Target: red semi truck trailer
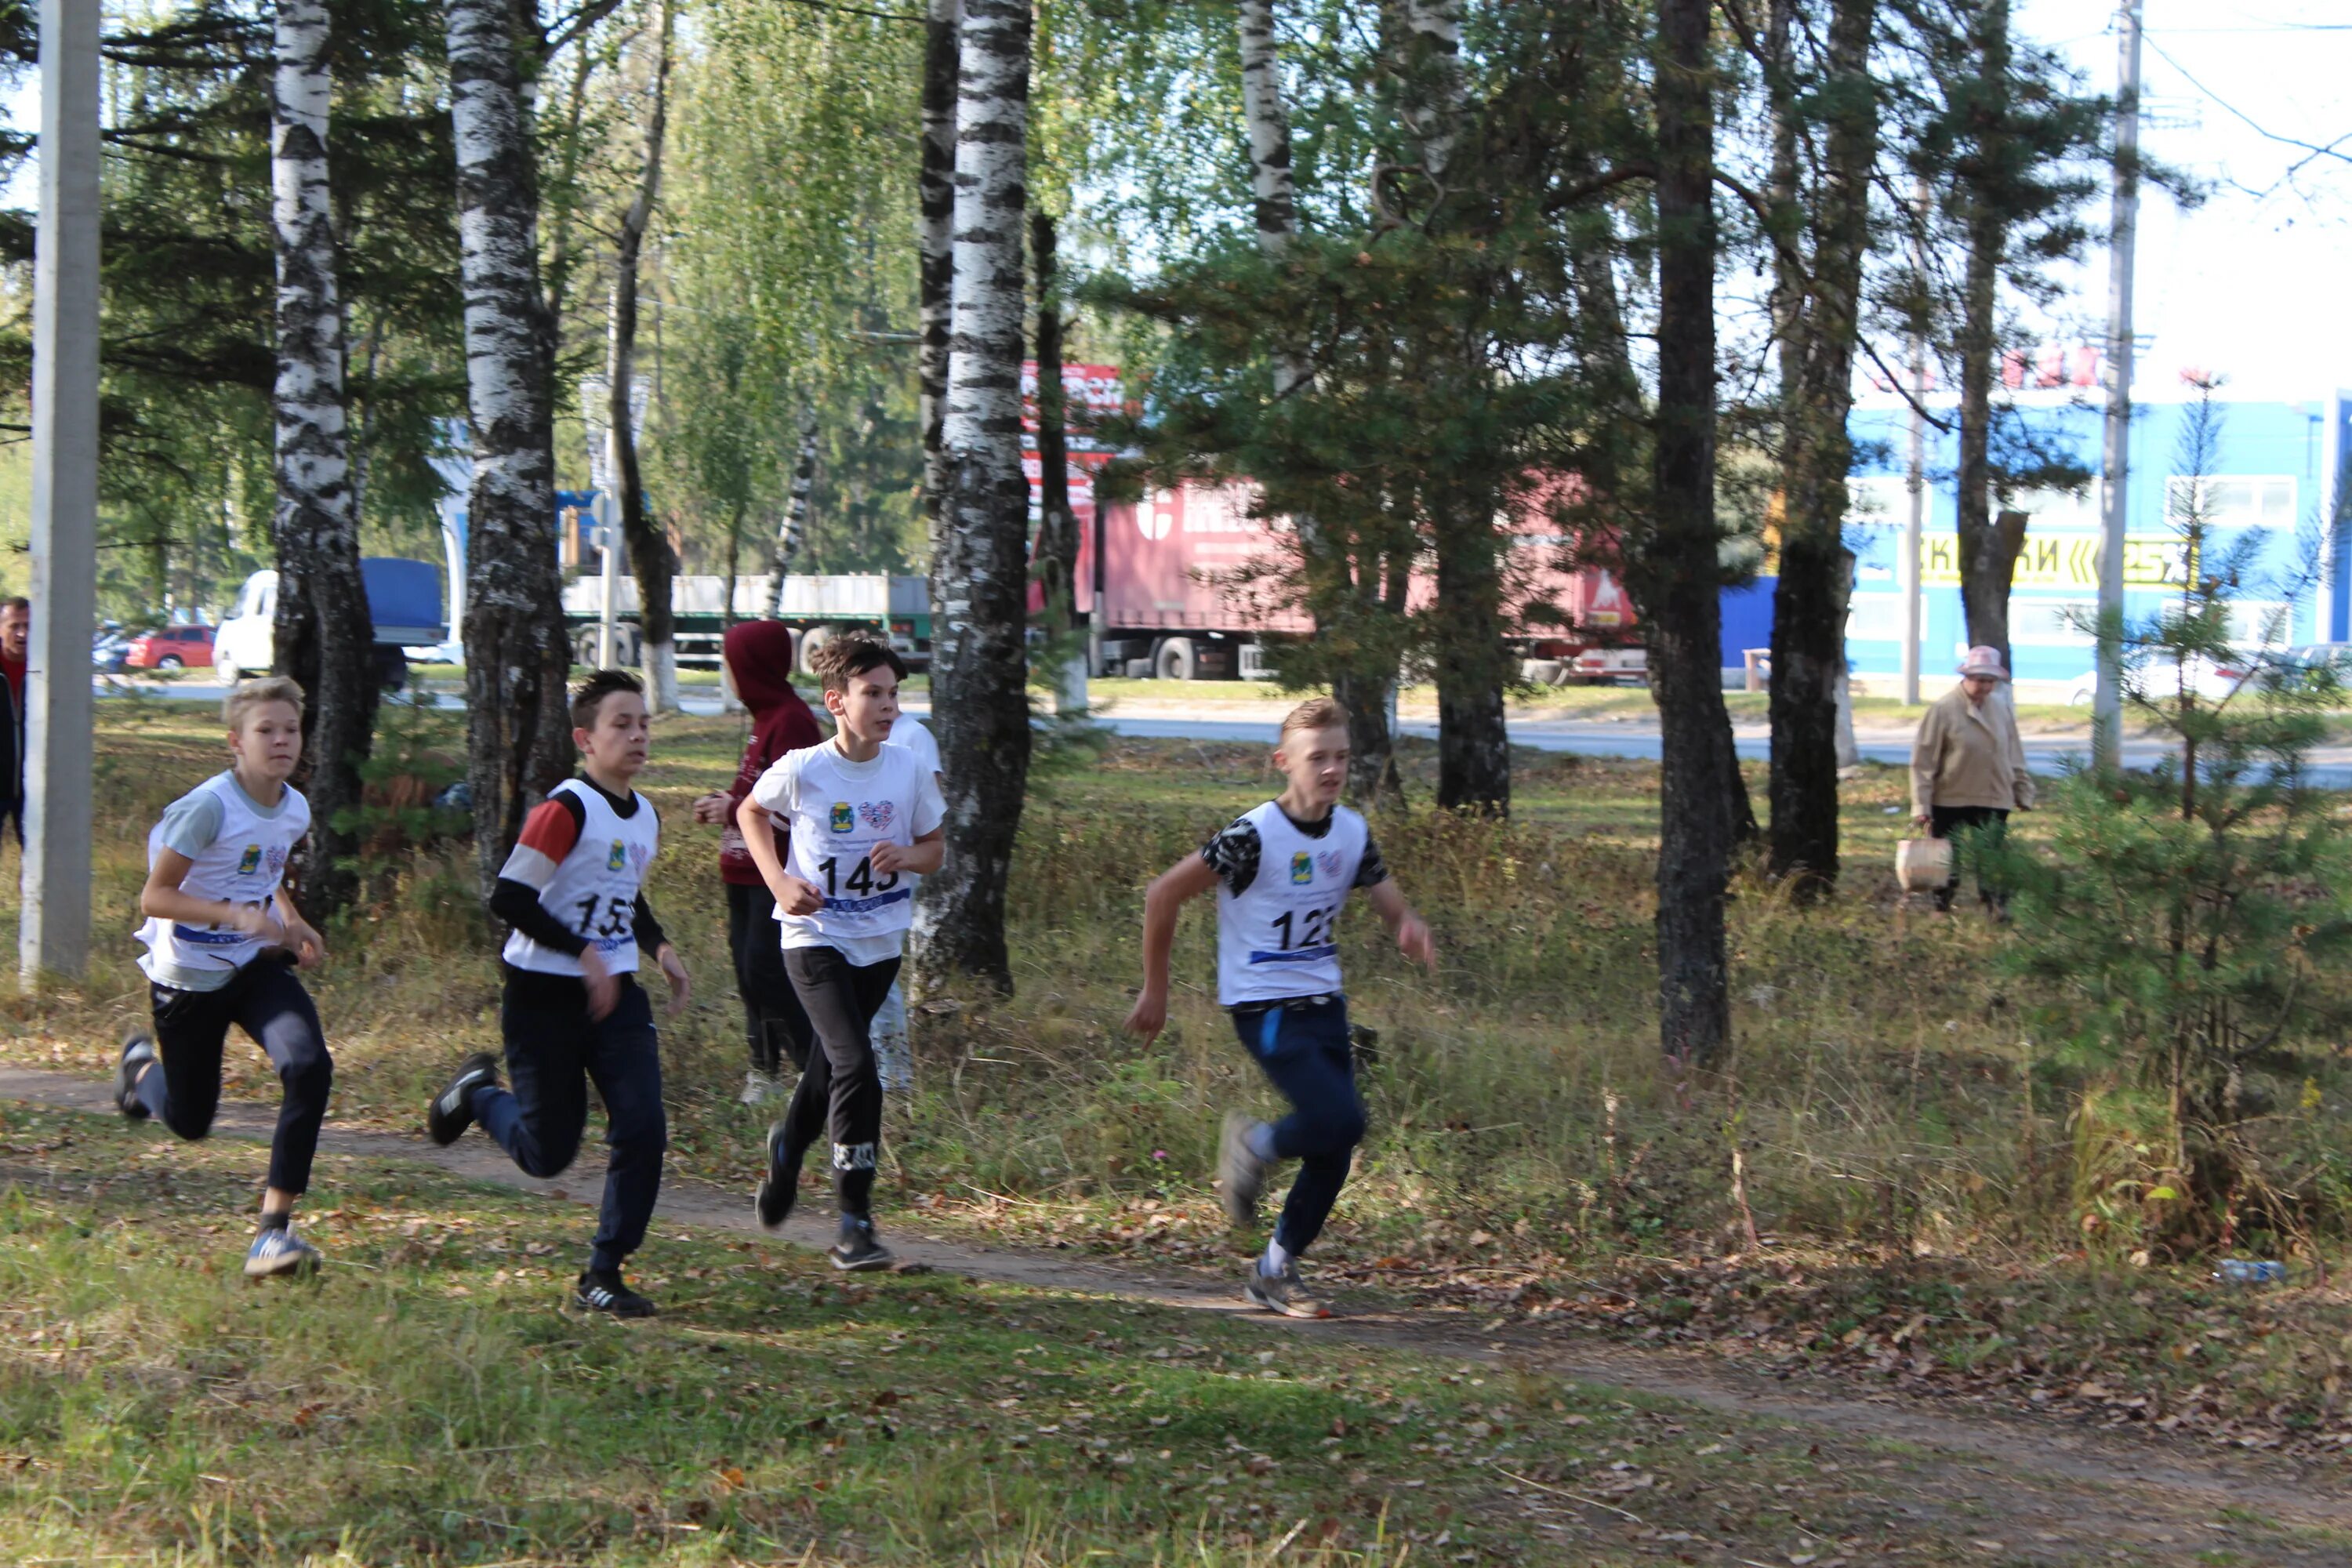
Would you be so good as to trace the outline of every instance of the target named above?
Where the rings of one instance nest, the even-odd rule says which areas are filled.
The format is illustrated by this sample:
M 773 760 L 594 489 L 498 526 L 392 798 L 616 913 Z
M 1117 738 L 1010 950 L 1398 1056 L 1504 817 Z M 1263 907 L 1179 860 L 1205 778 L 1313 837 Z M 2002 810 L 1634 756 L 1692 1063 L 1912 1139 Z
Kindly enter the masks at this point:
M 1247 485 L 1190 485 L 1150 491 L 1139 501 L 1097 506 L 1094 478 L 1115 453 L 1086 433 L 1089 418 L 1119 410 L 1123 391 L 1114 367 L 1076 364 L 1064 368 L 1067 404 L 1074 416 L 1069 455 L 1070 494 L 1081 537 L 1076 609 L 1088 619 L 1091 673 L 1181 680 L 1260 675 L 1268 641 L 1312 634 L 1309 618 L 1263 584 L 1265 568 L 1279 566 L 1292 548 L 1279 523 L 1251 516 L 1254 495 Z M 1513 540 L 1520 557 L 1511 573 L 1523 602 L 1543 602 L 1568 615 L 1574 629 L 1512 636 L 1528 678 L 1545 681 L 1643 679 L 1644 657 L 1639 646 L 1620 646 L 1609 634 L 1631 629 L 1634 619 L 1630 601 L 1611 574 L 1596 570 L 1560 572 L 1561 538 L 1532 528 Z M 1043 470 L 1034 448 L 1034 364 L 1024 366 L 1024 458 L 1034 510 Z M 1422 574 L 1412 588 L 1414 604 L 1424 603 L 1433 587 Z

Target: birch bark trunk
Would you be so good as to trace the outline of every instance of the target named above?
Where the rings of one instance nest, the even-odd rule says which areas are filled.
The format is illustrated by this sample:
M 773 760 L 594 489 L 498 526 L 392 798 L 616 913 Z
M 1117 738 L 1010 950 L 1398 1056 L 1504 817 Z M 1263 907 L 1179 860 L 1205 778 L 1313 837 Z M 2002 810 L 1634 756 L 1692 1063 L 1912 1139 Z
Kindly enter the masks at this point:
M 675 22 L 675 7 L 666 0 L 659 5 L 657 54 L 640 184 L 618 224 L 609 323 L 606 375 L 608 396 L 607 422 L 623 538 L 640 596 L 639 664 L 647 682 L 651 711 L 677 711 L 678 700 L 672 587 L 677 566 L 676 552 L 646 506 L 636 440 L 634 398 L 641 268 L 645 237 L 659 198 Z
M 313 806 L 315 829 L 303 889 L 305 906 L 315 917 L 345 908 L 355 890 L 348 862 L 357 848 L 357 831 L 347 822 L 362 800 L 361 765 L 371 752 L 379 689 L 370 615 L 360 563 L 359 522 L 347 433 L 343 331 L 326 148 L 331 103 L 331 18 L 325 0 L 279 0 L 276 14 L 272 154 L 277 361 L 273 399 L 276 486 L 274 529 L 279 577 L 274 633 L 276 668 L 301 683 L 308 698 L 300 782 Z
M 924 450 L 923 501 L 931 561 L 937 561 L 949 483 L 942 437 L 946 408 L 952 314 L 954 214 L 961 0 L 929 0 L 921 101 L 921 157 L 919 193 L 919 415 Z M 932 671 L 934 705 L 940 700 L 939 672 Z
M 1241 0 L 1237 6 L 1245 127 L 1250 154 L 1254 215 L 1259 247 L 1268 257 L 1279 257 L 1298 235 L 1290 124 L 1282 87 L 1273 0 Z M 1402 804 L 1403 788 L 1393 759 L 1394 739 L 1391 718 L 1395 683 L 1394 671 L 1341 669 L 1332 672 L 1333 696 L 1348 712 L 1351 751 L 1348 793 L 1361 806 Z M 1312 517 L 1294 517 L 1309 585 L 1310 609 L 1320 626 L 1333 612 L 1335 595 L 1342 613 L 1376 614 L 1381 602 L 1381 555 L 1370 550 L 1353 561 L 1344 542 L 1332 541 Z M 1275 366 L 1276 396 L 1287 399 L 1311 387 L 1311 372 L 1293 357 L 1277 355 Z
M 475 469 L 469 501 L 464 644 L 467 657 L 467 775 L 475 816 L 478 875 L 486 900 L 528 811 L 569 770 L 570 748 L 566 685 L 569 662 L 555 554 L 549 539 L 554 508 L 552 439 L 553 331 L 539 273 L 538 197 L 533 142 L 520 68 L 514 7 L 501 0 L 446 0 L 446 12 L 457 191 L 468 409 Z
M 773 557 L 769 619 L 782 619 L 791 567 L 803 544 L 813 493 L 814 468 L 817 461 L 819 427 L 813 410 L 803 415 L 796 461 L 792 479 L 785 513 L 778 532 Z
M 1028 0 L 965 0 L 961 32 L 950 374 L 941 442 L 950 481 L 933 574 L 933 719 L 944 764 L 947 858 L 941 871 L 927 879 L 914 929 L 919 953 L 929 978 L 971 977 L 1009 993 L 1012 984 L 1003 920 L 1010 863 L 1024 803 L 1031 744 L 1026 684 L 1027 488 L 1021 463 L 1020 372 L 1024 344 L 1024 222 L 1031 16 Z M 941 679 L 953 701 L 937 700 Z

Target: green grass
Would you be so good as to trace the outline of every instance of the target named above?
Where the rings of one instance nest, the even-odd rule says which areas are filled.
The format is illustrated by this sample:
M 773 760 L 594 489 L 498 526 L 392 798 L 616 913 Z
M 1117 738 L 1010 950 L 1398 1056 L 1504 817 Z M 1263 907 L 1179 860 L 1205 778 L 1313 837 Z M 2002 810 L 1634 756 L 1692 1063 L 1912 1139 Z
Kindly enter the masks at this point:
M 2031 1037 L 2026 1002 L 1997 972 L 2002 932 L 1969 911 L 1949 920 L 1897 906 L 1887 868 L 1904 824 L 1902 772 L 1871 767 L 1843 788 L 1847 891 L 1828 908 L 1801 911 L 1749 869 L 1737 879 L 1731 924 L 1736 1050 L 1721 1080 L 1681 1085 L 1657 1070 L 1652 936 L 1658 776 L 1653 764 L 1517 752 L 1513 820 L 1469 823 L 1429 812 L 1434 754 L 1417 742 L 1402 752 L 1414 811 L 1375 824 L 1388 862 L 1438 930 L 1442 963 L 1434 980 L 1403 963 L 1360 913 L 1342 931 L 1352 1014 L 1381 1037 L 1365 1083 L 1374 1131 L 1315 1266 L 1341 1288 L 1542 1321 L 1584 1294 L 1604 1304 L 1576 1315 L 1611 1331 L 1688 1333 L 1773 1365 L 1878 1377 L 1918 1352 L 1971 1390 L 2018 1402 L 2096 1380 L 2170 1401 L 2204 1382 L 2201 1426 L 2311 1445 L 2352 1425 L 2334 1370 L 2345 1298 L 2303 1273 L 2294 1294 L 2200 1296 L 2199 1266 L 2134 1268 L 2133 1183 L 2150 1169 L 2137 1133 L 2104 1118 Z M 1009 903 L 1015 997 L 937 997 L 914 1017 L 919 1092 L 890 1107 L 881 1196 L 886 1226 L 916 1211 L 933 1228 L 1225 1268 L 1257 1239 L 1228 1234 L 1208 1184 L 1218 1118 L 1228 1106 L 1276 1109 L 1213 1002 L 1212 924 L 1205 905 L 1184 917 L 1169 1033 L 1145 1047 L 1118 1027 L 1132 998 L 1141 886 L 1274 786 L 1262 747 L 1118 740 L 1040 773 L 1025 812 Z M 404 1129 L 462 1053 L 498 1047 L 495 951 L 463 843 L 405 846 L 391 836 L 373 847 L 369 901 L 339 928 L 315 986 L 339 1065 L 334 1114 Z M 650 894 L 698 984 L 687 1016 L 662 1023 L 676 1169 L 749 1190 L 764 1121 L 733 1101 L 743 1058 L 715 869 L 717 830 L 690 824 L 687 803 L 734 773 L 742 719 L 663 718 L 644 785 L 667 826 Z M 101 712 L 96 900 L 101 953 L 85 984 L 33 998 L 0 980 L 0 1058 L 100 1077 L 147 1005 L 130 941 L 146 829 L 168 800 L 221 764 L 215 724 L 179 703 L 124 699 Z M 2352 1062 L 2316 1054 L 2299 1073 L 2248 1079 L 2273 1110 L 2251 1128 L 2265 1173 L 2306 1215 L 2305 1260 L 2341 1261 L 2352 1198 Z M 2117 1279 L 2260 1340 L 2265 1358 L 2165 1358 Z M 276 1090 L 257 1053 L 231 1047 L 228 1092 L 264 1100 Z M 1769 1245 L 1751 1251 L 1730 1171 L 1736 1144 L 1747 1207 Z M 1966 1310 L 1915 1302 L 1912 1264 Z M 417 721 L 446 752 L 458 749 L 455 714 Z M 2032 1341 L 1984 1345 L 2009 1321 L 2037 1322 Z M 1662 1316 L 1697 1291 L 1705 1310 Z M 0 931 L 16 889 L 0 877 Z
M 1899 1458 L 1838 1445 L 1853 1479 L 1824 1479 L 1813 1437 L 1500 1367 L 1484 1368 L 1083 1296 L 1025 1293 L 932 1274 L 841 1279 L 806 1252 L 655 1231 L 637 1272 L 664 1315 L 627 1326 L 558 1311 L 588 1214 L 393 1166 L 322 1159 L 307 1224 L 331 1260 L 317 1281 L 252 1286 L 235 1273 L 260 1151 L 237 1143 L 177 1144 L 152 1128 L 10 1110 L 0 1124 L 0 1558 L 17 1563 L 719 1564 L 736 1562 L 1252 1564 L 1272 1561 L 1357 1563 L 1643 1561 L 1617 1515 L 1560 1501 L 1563 1490 L 1706 1533 L 1750 1558 L 1903 1542 L 1907 1563 L 1969 1562 L 1968 1548 L 1911 1523 L 1885 1494 Z

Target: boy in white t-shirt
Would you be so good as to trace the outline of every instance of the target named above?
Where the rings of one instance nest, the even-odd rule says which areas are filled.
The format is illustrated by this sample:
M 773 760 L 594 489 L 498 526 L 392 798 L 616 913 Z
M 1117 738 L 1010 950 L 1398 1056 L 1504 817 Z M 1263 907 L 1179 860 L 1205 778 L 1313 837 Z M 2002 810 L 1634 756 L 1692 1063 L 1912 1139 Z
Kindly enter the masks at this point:
M 142 894 L 141 966 L 150 981 L 154 1038 L 135 1033 L 126 1040 L 117 1071 L 114 1099 L 126 1118 L 159 1120 L 184 1140 L 206 1137 L 218 1106 L 226 1033 L 234 1022 L 265 1050 L 284 1088 L 257 1232 L 243 1267 L 254 1278 L 304 1273 L 317 1267 L 320 1255 L 289 1224 L 295 1201 L 306 1189 L 332 1080 L 332 1066 L 312 1001 L 290 967 L 312 968 L 325 956 L 322 938 L 301 917 L 282 884 L 284 868 L 311 825 L 307 801 L 287 784 L 300 758 L 303 692 L 294 680 L 278 677 L 239 685 L 223 702 L 234 764 L 172 804 L 149 837 L 150 873 Z
M 1241 1043 L 1294 1109 L 1277 1123 L 1228 1115 L 1220 1151 L 1221 1196 L 1235 1226 L 1253 1226 L 1265 1175 L 1277 1161 L 1296 1158 L 1301 1164 L 1267 1249 L 1248 1271 L 1244 1296 L 1267 1310 L 1301 1318 L 1330 1315 L 1300 1279 L 1297 1259 L 1318 1236 L 1348 1174 L 1367 1120 L 1354 1080 L 1351 1038 L 1338 957 L 1336 924 L 1350 891 L 1360 888 L 1406 956 L 1434 967 L 1433 935 L 1391 879 L 1361 816 L 1339 803 L 1350 756 L 1346 712 L 1328 697 L 1300 703 L 1284 721 L 1274 762 L 1287 782 L 1281 795 L 1244 814 L 1153 882 L 1147 892 L 1143 939 L 1144 984 L 1126 1027 L 1149 1040 L 1166 1024 L 1171 947 L 1182 903 L 1215 889 L 1219 921 L 1219 1002 L 1228 1009 Z
M 894 1258 L 876 1237 L 871 1211 L 883 1096 L 869 1037 L 873 1020 L 898 973 L 919 878 L 938 870 L 944 854 L 944 805 L 934 773 L 908 750 L 887 744 L 898 718 L 898 688 L 906 666 L 886 644 L 854 637 L 831 642 L 813 660 L 837 733 L 824 744 L 786 753 L 763 774 L 738 813 L 744 841 L 776 901 L 786 969 L 810 1020 L 816 1044 L 785 1113 L 767 1136 L 768 1168 L 756 1194 L 757 1216 L 771 1230 L 782 1225 L 793 1207 L 799 1172 L 808 1148 L 829 1127 L 841 1231 L 829 1257 L 838 1269 L 887 1268 Z

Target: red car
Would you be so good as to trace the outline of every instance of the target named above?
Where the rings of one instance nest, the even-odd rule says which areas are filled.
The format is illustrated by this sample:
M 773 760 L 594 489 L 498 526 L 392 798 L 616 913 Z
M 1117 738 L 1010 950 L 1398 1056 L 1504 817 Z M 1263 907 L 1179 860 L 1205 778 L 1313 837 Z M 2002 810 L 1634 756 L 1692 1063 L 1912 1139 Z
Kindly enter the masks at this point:
M 191 667 L 211 667 L 214 663 L 214 629 L 208 626 L 173 626 L 149 631 L 133 637 L 129 644 L 124 666 L 129 668 L 173 669 Z

